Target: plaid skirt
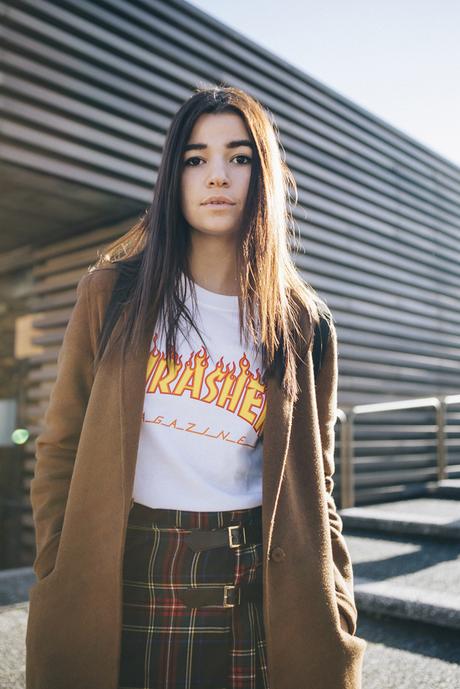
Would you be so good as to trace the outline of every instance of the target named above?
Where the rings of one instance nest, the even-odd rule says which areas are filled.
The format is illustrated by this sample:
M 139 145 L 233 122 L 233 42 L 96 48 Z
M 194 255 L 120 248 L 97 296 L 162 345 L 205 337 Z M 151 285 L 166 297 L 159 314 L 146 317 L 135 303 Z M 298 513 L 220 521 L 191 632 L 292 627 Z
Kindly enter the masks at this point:
M 179 599 L 178 592 L 189 587 L 231 584 L 242 586 L 246 583 L 259 582 L 262 588 L 262 543 L 243 544 L 236 547 L 225 546 L 199 551 L 192 550 L 184 541 L 184 537 L 192 529 L 214 529 L 261 520 L 261 506 L 239 510 L 206 512 L 153 508 L 134 503 L 129 516 L 126 534 L 123 568 L 123 610 L 119 689 L 269 689 L 268 682 L 262 603 L 260 599 L 243 602 L 232 607 L 217 605 L 190 607 Z

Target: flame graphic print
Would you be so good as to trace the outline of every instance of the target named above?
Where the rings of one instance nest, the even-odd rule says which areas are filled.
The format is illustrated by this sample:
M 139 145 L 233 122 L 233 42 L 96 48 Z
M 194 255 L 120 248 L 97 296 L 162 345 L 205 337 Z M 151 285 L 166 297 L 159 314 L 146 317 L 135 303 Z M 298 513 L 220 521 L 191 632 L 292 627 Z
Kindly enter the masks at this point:
M 258 437 L 262 435 L 266 409 L 265 385 L 261 380 L 261 373 L 258 367 L 255 373 L 251 370 L 251 363 L 245 352 L 237 362 L 225 363 L 222 355 L 216 365 L 211 368 L 208 353 L 203 344 L 198 352 L 192 351 L 184 362 L 182 355 L 174 354 L 173 358 L 166 358 L 165 353 L 157 347 L 158 333 L 153 336 L 153 345 L 149 355 L 146 374 L 146 396 L 154 394 L 181 397 L 185 395 L 203 404 L 212 405 L 223 410 L 228 414 L 236 415 L 254 429 Z M 197 428 L 197 424 L 189 420 L 182 422 L 177 419 L 166 419 L 160 415 L 153 419 L 146 419 L 144 412 L 143 421 L 147 423 L 156 423 L 178 430 L 195 433 L 206 436 L 253 447 L 245 437 L 235 438 L 223 429 Z

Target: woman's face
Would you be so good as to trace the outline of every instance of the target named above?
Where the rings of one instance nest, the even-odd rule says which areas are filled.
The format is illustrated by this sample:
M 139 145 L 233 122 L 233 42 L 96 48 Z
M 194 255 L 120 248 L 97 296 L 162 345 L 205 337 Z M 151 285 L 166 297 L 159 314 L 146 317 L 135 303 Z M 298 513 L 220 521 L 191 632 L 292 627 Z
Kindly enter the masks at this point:
M 248 190 L 251 172 L 252 149 L 246 127 L 241 117 L 234 113 L 204 113 L 197 119 L 182 155 L 181 196 L 182 213 L 192 230 L 214 236 L 236 234 L 239 230 Z M 222 196 L 228 200 L 222 204 L 211 203 L 210 200 Z

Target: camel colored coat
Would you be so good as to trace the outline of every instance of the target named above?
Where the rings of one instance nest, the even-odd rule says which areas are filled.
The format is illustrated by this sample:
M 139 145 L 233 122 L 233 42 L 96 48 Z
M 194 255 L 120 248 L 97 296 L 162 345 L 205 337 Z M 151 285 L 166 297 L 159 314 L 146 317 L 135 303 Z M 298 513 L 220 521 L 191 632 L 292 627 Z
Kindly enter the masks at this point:
M 59 353 L 57 378 L 50 396 L 43 430 L 36 440 L 36 471 L 30 487 L 36 535 L 37 555 L 33 565 L 38 581 L 31 587 L 26 643 L 26 689 L 118 689 L 122 615 L 122 571 L 125 534 L 130 510 L 145 389 L 145 380 L 150 340 L 140 355 L 130 354 L 122 367 L 118 347 L 93 376 L 92 365 L 97 339 L 117 272 L 112 265 L 85 274 L 78 283 L 77 296 Z M 263 440 L 263 604 L 270 689 L 361 689 L 362 664 L 367 642 L 356 635 L 357 612 L 354 599 L 352 564 L 332 494 L 334 466 L 334 427 L 336 419 L 338 362 L 336 330 L 333 326 L 315 389 L 311 347 L 303 356 L 297 372 L 302 394 L 294 405 L 282 391 L 275 377 L 267 378 L 266 413 Z M 341 628 L 339 612 L 348 620 L 350 634 Z

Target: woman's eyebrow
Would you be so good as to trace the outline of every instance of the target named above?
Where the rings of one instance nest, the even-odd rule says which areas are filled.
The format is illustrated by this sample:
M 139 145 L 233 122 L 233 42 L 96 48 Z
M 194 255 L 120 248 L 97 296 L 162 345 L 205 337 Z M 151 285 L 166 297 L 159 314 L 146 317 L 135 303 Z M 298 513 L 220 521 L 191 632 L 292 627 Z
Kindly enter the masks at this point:
M 252 143 L 249 140 L 244 139 L 238 140 L 231 141 L 226 144 L 226 148 L 236 148 L 242 146 L 246 146 L 252 149 L 254 148 Z M 200 150 L 208 148 L 207 144 L 201 143 L 191 143 L 185 145 L 183 151 L 184 153 L 190 150 Z

